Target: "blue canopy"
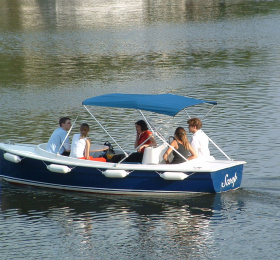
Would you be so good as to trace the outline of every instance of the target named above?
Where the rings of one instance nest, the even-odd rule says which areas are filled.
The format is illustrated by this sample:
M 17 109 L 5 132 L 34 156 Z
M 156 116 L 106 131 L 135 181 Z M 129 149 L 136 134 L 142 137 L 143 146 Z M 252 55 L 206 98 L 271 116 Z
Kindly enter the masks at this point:
M 113 93 L 115 94 L 110 94 L 93 97 L 87 99 L 83 101 L 83 105 L 97 106 L 108 107 L 129 108 L 134 109 L 144 110 L 167 115 L 174 116 L 184 108 L 204 103 L 208 103 L 213 105 L 217 105 L 217 102 L 213 101 L 208 101 L 202 100 L 181 96 L 170 94 L 147 95 L 145 94 L 127 94 Z

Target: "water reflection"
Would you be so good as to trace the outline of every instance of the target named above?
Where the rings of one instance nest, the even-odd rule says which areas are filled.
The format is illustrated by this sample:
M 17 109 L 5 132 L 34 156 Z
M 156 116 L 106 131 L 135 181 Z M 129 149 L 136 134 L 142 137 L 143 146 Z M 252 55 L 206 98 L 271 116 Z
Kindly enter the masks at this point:
M 77 194 L 14 186 L 3 183 L 1 194 L 0 231 L 4 229 L 11 230 L 16 222 L 17 230 L 9 235 L 5 235 L 7 242 L 13 235 L 14 242 L 28 248 L 25 236 L 19 236 L 27 227 L 33 235 L 43 243 L 47 243 L 43 250 L 48 251 L 51 246 L 48 241 L 52 239 L 54 243 L 58 242 L 65 255 L 68 255 L 70 245 L 76 251 L 74 255 L 79 254 L 86 257 L 82 259 L 90 259 L 94 256 L 98 258 L 102 256 L 109 260 L 116 251 L 127 260 L 130 256 L 141 255 L 138 259 L 142 259 L 149 255 L 149 259 L 158 259 L 162 257 L 166 259 L 171 255 L 180 259 L 187 254 L 195 259 L 200 257 L 205 250 L 212 247 L 216 238 L 213 232 L 213 228 L 230 222 L 233 217 L 243 212 L 246 207 L 245 202 L 247 195 L 240 191 L 223 194 L 212 194 L 157 198 Z M 34 255 L 47 256 L 40 248 L 33 249 Z M 56 248 L 48 257 L 55 256 Z M 214 250 L 210 250 L 206 255 L 211 255 Z M 14 257 L 18 257 L 17 253 L 13 253 Z M 108 247 L 115 249 L 107 251 Z M 64 244 L 59 243 L 63 238 Z M 3 251 L 4 255 L 9 251 Z
M 257 14 L 264 15 L 275 12 L 279 5 L 279 1 L 263 1 L 241 0 L 228 1 L 212 0 L 205 1 L 201 0 L 163 1 L 160 2 L 147 0 L 138 1 L 124 0 L 117 0 L 106 2 L 98 0 L 78 1 L 80 0 L 62 1 L 44 1 L 40 0 L 16 1 L 12 4 L 7 0 L 2 0 L 1 4 L 3 12 L 3 17 L 6 21 L 8 15 L 7 10 L 12 13 L 14 19 L 10 19 L 5 25 L 9 25 L 13 28 L 17 27 L 25 29 L 38 28 L 47 28 L 54 29 L 67 27 L 73 24 L 80 28 L 94 27 L 99 28 L 122 26 L 134 26 L 138 24 L 161 22 L 174 22 L 203 21 L 220 19 L 225 18 L 238 18 Z M 63 17 L 72 16 L 70 23 Z
M 23 229 L 22 225 L 28 225 L 30 230 L 34 233 L 40 232 L 45 233 L 49 228 L 58 235 L 66 238 L 66 244 L 69 238 L 83 245 L 81 251 L 96 247 L 96 243 L 103 248 L 107 246 L 101 245 L 105 238 L 108 244 L 120 242 L 139 246 L 138 251 L 144 250 L 148 246 L 151 250 L 159 247 L 158 243 L 177 245 L 169 253 L 179 254 L 175 251 L 182 246 L 189 246 L 193 249 L 207 241 L 209 234 L 209 223 L 214 211 L 220 209 L 220 196 L 212 194 L 177 198 L 168 197 L 164 198 L 149 198 L 91 195 L 85 195 L 54 192 L 29 188 L 20 188 L 5 184 L 1 191 L 1 219 L 0 230 L 5 229 L 5 224 L 17 218 L 18 228 Z M 17 243 L 22 243 L 20 236 L 16 235 L 15 239 Z M 42 234 L 42 240 L 46 239 Z
M 242 15 L 248 17 L 248 13 L 257 14 L 274 12 L 279 6 L 279 1 L 168 1 L 164 2 L 144 1 L 72 1 L 67 4 L 63 1 L 15 1 L 11 7 L 9 1 L 1 0 L 4 12 L 0 19 L 0 24 L 5 32 L 0 37 L 2 46 L 0 66 L 3 70 L 0 76 L 7 85 L 16 83 L 20 86 L 27 84 L 35 89 L 49 84 L 49 75 L 52 75 L 52 84 L 54 89 L 61 81 L 65 85 L 80 79 L 89 80 L 115 81 L 117 77 L 124 81 L 136 72 L 140 78 L 146 79 L 156 77 L 166 80 L 171 79 L 177 68 L 181 70 L 180 74 L 185 74 L 187 70 L 202 68 L 206 69 L 226 66 L 232 62 L 236 66 L 251 66 L 252 59 L 266 59 L 263 47 L 268 37 L 277 37 L 273 31 L 268 33 L 269 24 L 264 20 L 260 22 L 260 17 L 253 21 L 232 23 L 229 19 Z M 235 42 L 236 37 L 242 39 L 237 50 Z M 208 20 L 212 21 L 200 24 L 191 21 Z M 217 22 L 221 16 L 224 12 L 227 19 Z M 263 38 L 257 37 L 262 30 Z M 257 49 L 253 48 L 255 44 L 259 45 Z M 247 27 L 252 29 L 247 33 Z
M 213 194 L 181 196 L 175 196 L 174 198 L 171 196 L 155 197 L 151 198 L 145 197 L 109 196 L 111 195 L 75 194 L 71 193 L 32 188 L 27 186 L 19 187 L 12 185 L 1 183 L 3 185 L 1 189 L 1 207 L 2 213 L 11 210 L 17 210 L 19 215 L 27 215 L 36 212 L 46 216 L 53 208 L 62 209 L 67 209 L 75 215 L 81 215 L 89 213 L 103 213 L 114 207 L 116 212 L 133 212 L 139 215 L 147 217 L 154 215 L 158 215 L 175 210 L 180 210 L 177 212 L 184 212 L 187 214 L 181 214 L 188 216 L 195 215 L 207 218 L 211 216 L 214 209 L 219 210 L 221 205 L 220 200 L 220 195 Z

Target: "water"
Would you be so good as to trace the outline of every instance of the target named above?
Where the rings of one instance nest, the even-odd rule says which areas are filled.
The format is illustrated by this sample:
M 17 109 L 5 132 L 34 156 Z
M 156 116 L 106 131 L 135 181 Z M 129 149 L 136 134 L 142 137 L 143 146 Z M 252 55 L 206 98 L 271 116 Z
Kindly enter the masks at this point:
M 79 115 L 78 123 L 89 119 L 80 103 L 90 96 L 115 92 L 128 93 L 171 93 L 218 101 L 218 105 L 204 121 L 203 129 L 231 158 L 247 161 L 241 189 L 229 193 L 173 198 L 147 198 L 78 194 L 0 184 L 0 259 L 226 259 L 276 259 L 280 257 L 278 246 L 280 237 L 279 169 L 280 145 L 279 137 L 280 87 L 279 71 L 280 1 L 127 1 L 123 0 L 107 1 L 90 0 L 80 1 L 27 1 L 13 2 L 0 0 L 0 139 L 37 144 L 48 140 L 60 116 L 67 115 L 74 119 Z M 111 115 L 111 121 L 105 123 L 109 129 L 119 122 L 116 137 L 125 148 L 130 148 L 134 135 L 133 123 L 140 117 L 136 114 L 126 115 L 119 121 L 118 111 L 103 110 L 99 118 L 104 123 L 107 115 Z M 90 120 L 91 126 L 91 140 L 96 141 L 106 141 L 108 137 Z M 164 134 L 171 134 L 176 126 L 172 120 L 171 128 L 164 128 Z M 191 115 L 200 115 L 201 111 L 188 110 Z M 214 147 L 210 147 L 214 156 L 220 156 Z M 179 117 L 179 124 L 184 125 L 186 120 Z

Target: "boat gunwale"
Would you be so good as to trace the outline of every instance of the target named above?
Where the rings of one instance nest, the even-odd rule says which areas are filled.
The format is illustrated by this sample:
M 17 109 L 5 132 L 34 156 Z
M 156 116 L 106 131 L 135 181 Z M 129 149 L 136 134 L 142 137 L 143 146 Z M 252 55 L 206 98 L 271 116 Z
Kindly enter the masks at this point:
M 202 161 L 198 158 L 181 164 L 172 165 L 168 164 L 144 164 L 136 163 L 138 164 L 123 163 L 119 164 L 108 162 L 101 162 L 97 161 L 83 160 L 76 158 L 67 157 L 51 153 L 44 150 L 39 146 L 43 144 L 36 145 L 32 144 L 4 144 L 4 147 L 0 142 L 0 147 L 3 151 L 17 155 L 22 157 L 31 159 L 40 160 L 44 162 L 70 166 L 75 167 L 82 167 L 103 169 L 118 170 L 143 171 L 155 171 L 162 172 L 166 171 L 179 172 L 177 171 L 186 172 L 195 172 L 200 173 L 209 172 L 209 173 L 232 167 L 234 166 L 246 164 L 245 161 L 213 160 L 207 161 L 208 160 Z M 197 161 L 199 164 L 199 159 L 201 163 L 212 165 L 217 165 L 213 169 L 201 166 L 194 166 Z M 21 149 L 14 149 L 17 147 L 27 147 L 32 148 L 28 151 Z M 39 152 L 44 154 L 45 155 L 39 154 Z M 6 146 L 11 146 L 10 148 Z

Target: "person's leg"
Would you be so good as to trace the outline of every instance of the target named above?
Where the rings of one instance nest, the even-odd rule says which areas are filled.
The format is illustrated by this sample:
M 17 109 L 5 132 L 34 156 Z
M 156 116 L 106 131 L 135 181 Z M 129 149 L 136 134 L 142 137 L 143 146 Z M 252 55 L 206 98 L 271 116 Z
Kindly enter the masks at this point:
M 124 162 L 137 162 L 142 163 L 143 155 L 143 153 L 135 152 L 136 153 L 132 153 L 129 157 L 124 160 Z
M 117 163 L 122 160 L 125 156 L 124 154 L 117 154 L 115 155 L 110 159 L 107 158 L 107 162 L 110 162 Z
M 68 152 L 64 151 L 61 155 L 65 156 L 69 156 L 70 154 L 70 152 Z

